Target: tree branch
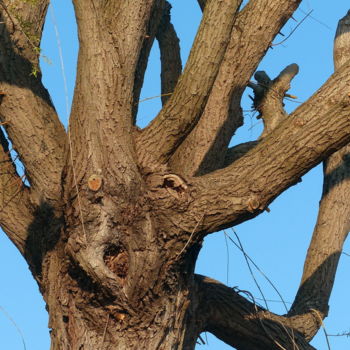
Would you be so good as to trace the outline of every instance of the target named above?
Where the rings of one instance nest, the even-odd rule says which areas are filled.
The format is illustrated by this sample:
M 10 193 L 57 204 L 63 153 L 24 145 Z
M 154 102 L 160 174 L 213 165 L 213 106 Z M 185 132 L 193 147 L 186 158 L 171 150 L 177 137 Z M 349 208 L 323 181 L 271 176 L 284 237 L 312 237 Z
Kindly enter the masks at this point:
M 323 318 L 327 316 L 328 310 L 328 304 L 335 278 L 336 271 L 344 242 L 348 234 L 350 226 L 350 206 L 349 202 L 350 192 L 350 146 L 347 145 L 328 158 L 324 163 L 324 179 L 323 192 L 317 221 L 305 262 L 303 274 L 300 287 L 290 313 L 292 315 L 296 315 L 308 312 L 312 309 L 317 310 Z M 350 15 L 350 10 L 346 16 L 339 21 L 334 44 L 334 63 L 336 71 L 347 62 L 350 57 L 350 27 L 349 23 Z
M 200 303 L 200 318 L 206 319 L 204 331 L 208 331 L 213 334 L 226 343 L 240 350 L 283 349 L 314 349 L 305 338 L 305 335 L 300 328 L 305 320 L 309 317 L 318 318 L 314 315 L 302 315 L 298 317 L 285 317 L 274 314 L 260 307 L 244 298 L 241 294 L 251 296 L 248 292 L 236 290 L 228 287 L 214 280 L 196 274 L 195 278 L 197 285 Z
M 299 71 L 298 65 L 294 64 L 290 64 L 272 81 L 264 71 L 257 71 L 254 76 L 257 81 L 257 84 L 251 82 L 247 85 L 252 88 L 254 92 L 254 108 L 260 113 L 258 119 L 263 119 L 264 123 L 264 131 L 260 137 L 264 137 L 274 129 L 288 116 L 284 109 L 284 105 L 283 100 L 290 87 L 290 83 L 291 81 Z
M 300 1 L 286 0 L 279 1 L 269 0 L 256 0 L 249 2 L 239 14 L 235 22 L 230 41 L 218 74 L 201 118 L 191 133 L 181 145 L 171 159 L 171 166 L 174 171 L 180 171 L 189 175 L 198 175 L 205 174 L 222 167 L 225 157 L 225 153 L 232 136 L 238 127 L 243 123 L 240 103 L 242 94 L 258 64 L 270 46 L 272 41 L 299 5 Z
M 299 181 L 300 177 L 330 154 L 342 147 L 350 141 L 350 102 L 346 85 L 350 83 L 350 61 L 333 75 L 316 94 L 301 106 L 255 147 L 228 167 L 204 176 L 192 179 L 189 188 L 190 195 L 193 199 L 190 203 L 186 215 L 173 213 L 180 227 L 184 227 L 187 232 L 192 232 L 200 216 L 205 215 L 200 228 L 201 232 L 213 232 L 223 228 L 238 224 L 259 214 L 283 191 Z
M 37 191 L 44 198 L 50 201 L 57 201 L 61 191 L 60 181 L 62 168 L 64 163 L 64 151 L 66 139 L 66 135 L 63 127 L 59 120 L 46 89 L 42 85 L 38 68 L 39 55 L 40 51 L 39 47 L 46 11 L 49 1 L 43 0 L 33 4 L 22 1 L 0 1 L 1 21 L 5 22 L 1 27 L 0 49 L 1 53 L 0 78 L 0 89 L 2 93 L 1 104 L 1 121 L 5 124 L 7 132 L 24 165 L 27 177 L 31 185 L 32 191 Z
M 201 114 L 208 96 L 213 84 L 226 49 L 235 18 L 236 11 L 242 1 L 217 1 L 211 0 L 207 4 L 188 62 L 171 98 L 151 124 L 138 135 L 137 146 L 140 163 L 144 166 L 151 164 L 155 166 L 159 164 L 165 164 L 176 149 L 196 123 Z
M 171 5 L 166 1 L 166 8 L 160 25 L 157 32 L 157 39 L 159 44 L 161 64 L 161 96 L 163 106 L 170 97 L 170 95 L 174 90 L 182 71 L 182 65 L 180 53 L 179 39 L 178 38 L 175 30 L 172 24 L 170 15 Z
M 81 0 L 75 0 L 74 3 L 78 26 L 80 47 L 78 60 L 77 79 L 70 123 L 70 128 L 74 159 L 73 163 L 81 165 L 80 169 L 76 169 L 77 183 L 85 186 L 90 175 L 97 174 L 102 176 L 105 190 L 116 190 L 115 183 L 122 184 L 118 190 L 121 196 L 134 196 L 138 191 L 140 180 L 135 162 L 134 145 L 132 140 L 135 73 L 139 62 L 142 47 L 146 38 L 150 19 L 155 0 L 148 0 L 140 2 L 111 1 L 105 3 Z M 73 188 L 72 171 L 67 175 L 71 184 L 67 187 Z

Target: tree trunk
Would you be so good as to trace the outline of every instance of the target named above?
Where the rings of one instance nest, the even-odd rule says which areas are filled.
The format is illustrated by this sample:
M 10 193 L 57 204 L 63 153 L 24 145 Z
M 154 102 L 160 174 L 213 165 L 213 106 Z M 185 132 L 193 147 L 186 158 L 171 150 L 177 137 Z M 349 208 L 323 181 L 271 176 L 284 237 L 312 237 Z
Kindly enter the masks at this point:
M 206 235 L 251 219 L 263 212 L 276 197 L 298 181 L 302 175 L 350 142 L 350 61 L 342 57 L 349 52 L 349 39 L 342 40 L 348 31 L 348 14 L 339 24 L 335 54 L 337 70 L 313 96 L 289 116 L 283 108 L 283 100 L 298 69 L 296 64 L 289 65 L 273 80 L 264 72 L 257 72 L 255 84 L 249 80 L 277 34 L 299 5 L 300 0 L 252 0 L 241 9 L 241 0 L 199 0 L 203 16 L 189 59 L 182 73 L 178 39 L 170 17 L 171 6 L 164 0 L 124 1 L 73 0 L 78 25 L 80 47 L 74 98 L 68 133 L 64 129 L 42 83 L 38 66 L 40 37 L 49 0 L 1 0 L 0 62 L 0 154 L 1 226 L 26 259 L 45 299 L 49 315 L 53 350 L 138 349 L 194 349 L 199 333 L 208 331 L 239 350 L 284 349 L 313 349 L 309 342 L 320 327 L 326 314 L 340 250 L 348 231 L 349 201 L 337 202 L 339 221 L 328 233 L 316 227 L 313 245 L 321 255 L 309 249 L 301 288 L 290 312 L 283 316 L 275 315 L 243 297 L 246 292 L 194 274 L 195 263 L 203 240 Z M 159 41 L 161 53 L 163 108 L 147 127 L 141 130 L 135 126 L 138 100 L 150 50 L 155 39 Z M 230 140 L 242 122 L 240 101 L 246 85 L 254 89 L 254 106 L 264 121 L 265 129 L 259 140 L 229 148 Z M 348 193 L 349 164 L 345 148 L 327 163 L 324 199 L 319 218 L 320 227 L 334 205 L 337 184 L 343 181 L 341 193 Z M 12 142 L 25 168 L 24 177 L 18 176 L 8 140 Z M 304 292 L 315 289 L 314 295 Z

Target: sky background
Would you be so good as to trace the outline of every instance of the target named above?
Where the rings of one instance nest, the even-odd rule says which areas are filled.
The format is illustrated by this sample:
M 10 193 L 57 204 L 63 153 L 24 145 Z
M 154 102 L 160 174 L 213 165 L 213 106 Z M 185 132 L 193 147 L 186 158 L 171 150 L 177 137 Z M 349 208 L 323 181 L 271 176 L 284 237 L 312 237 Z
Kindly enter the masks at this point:
M 271 211 L 234 228 L 242 243 L 246 252 L 275 285 L 286 303 L 293 301 L 301 276 L 304 259 L 316 219 L 322 184 L 322 170 L 320 165 L 303 177 L 303 181 L 284 193 L 270 205 Z M 306 101 L 327 79 L 333 71 L 332 48 L 334 35 L 338 20 L 350 10 L 347 1 L 338 1 L 331 4 L 327 1 L 305 0 L 293 17 L 281 31 L 287 36 L 309 12 L 313 11 L 284 43 L 272 47 L 259 66 L 259 70 L 264 70 L 273 78 L 289 63 L 298 63 L 301 71 L 293 81 L 290 93 L 297 96 L 299 102 Z M 2 232 L 0 235 L 0 273 L 2 277 L 0 291 L 0 349 L 24 350 L 23 339 L 27 350 L 48 350 L 50 341 L 47 325 L 48 319 L 43 300 L 24 260 Z M 43 38 L 43 55 L 47 57 L 41 64 L 45 84 L 49 91 L 63 123 L 67 125 L 66 99 L 58 48 L 62 48 L 68 91 L 68 102 L 70 106 L 74 88 L 76 61 L 78 47 L 76 29 L 71 0 L 52 1 L 53 9 L 49 10 Z M 227 237 L 236 240 L 233 230 L 211 234 L 206 239 L 197 264 L 197 272 L 206 275 L 243 290 L 249 290 L 259 302 L 261 297 L 241 253 Z M 350 331 L 349 273 L 350 269 L 350 257 L 342 255 L 331 300 L 329 317 L 324 321 L 327 334 L 337 334 Z M 187 57 L 201 17 L 201 13 L 196 0 L 172 0 L 172 19 L 181 41 L 183 63 Z M 232 144 L 258 139 L 263 127 L 251 110 L 251 101 L 247 98 L 248 90 L 242 102 L 245 119 L 245 124 L 233 139 Z M 160 71 L 158 46 L 154 44 L 140 100 L 160 94 Z M 277 294 L 258 272 L 253 272 L 268 302 L 270 310 L 279 313 L 285 313 L 284 307 Z M 141 102 L 138 117 L 138 125 L 145 126 L 160 110 L 160 98 Z M 209 334 L 203 334 L 206 345 L 198 345 L 197 349 L 219 350 L 232 349 Z M 332 350 L 350 349 L 350 337 L 328 337 Z M 322 329 L 311 343 L 318 349 L 328 349 Z M 287 102 L 286 107 L 289 112 L 298 107 L 298 102 Z M 60 44 L 56 39 L 55 28 L 59 30 Z M 344 251 L 350 253 L 350 245 L 346 243 Z M 278 43 L 285 38 L 278 36 L 274 43 Z

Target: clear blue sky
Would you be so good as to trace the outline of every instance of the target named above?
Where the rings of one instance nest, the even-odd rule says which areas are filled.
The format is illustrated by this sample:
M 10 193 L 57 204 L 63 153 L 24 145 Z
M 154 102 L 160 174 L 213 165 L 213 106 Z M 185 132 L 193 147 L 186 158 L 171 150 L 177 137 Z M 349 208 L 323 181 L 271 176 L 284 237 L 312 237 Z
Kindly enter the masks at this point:
M 254 220 L 235 227 L 246 251 L 273 282 L 286 302 L 293 300 L 300 280 L 304 258 L 316 218 L 322 183 L 322 174 L 319 166 L 305 176 L 302 182 L 282 195 L 270 206 L 271 212 L 260 215 Z M 296 21 L 290 20 L 282 31 L 286 36 L 309 11 L 314 11 L 287 41 L 269 51 L 259 68 L 265 70 L 273 77 L 287 65 L 294 62 L 300 65 L 300 73 L 293 81 L 290 93 L 297 96 L 299 101 L 305 101 L 333 72 L 332 51 L 333 39 L 338 19 L 344 16 L 349 8 L 345 0 L 331 3 L 327 1 L 305 0 L 294 16 Z M 13 319 L 23 335 L 28 350 L 49 350 L 49 339 L 45 307 L 36 285 L 23 259 L 4 235 L 0 233 L 0 273 L 2 280 L 0 291 L 0 349 L 19 350 L 24 349 L 20 335 L 3 310 Z M 225 239 L 224 233 L 220 232 L 212 235 L 206 239 L 197 266 L 197 271 L 243 290 L 250 290 L 256 298 L 260 296 L 242 256 L 235 246 Z M 66 125 L 67 121 L 64 88 L 52 15 L 49 11 L 43 39 L 43 54 L 50 58 L 51 64 L 41 62 L 45 83 L 51 94 L 59 114 Z M 324 324 L 330 335 L 350 330 L 349 317 L 350 311 L 349 288 L 350 257 L 342 255 L 330 304 L 330 313 Z M 68 84 L 69 102 L 72 96 L 74 87 L 77 47 L 76 31 L 71 2 L 67 0 L 54 0 L 53 6 L 61 41 Z M 173 0 L 173 21 L 180 37 L 184 61 L 187 56 L 201 16 L 196 0 Z M 256 139 L 261 131 L 261 125 L 250 110 L 251 102 L 245 97 L 243 103 L 245 114 L 245 125 L 233 140 L 233 144 Z M 151 57 L 151 61 L 141 99 L 159 95 L 159 53 L 155 44 Z M 139 124 L 144 127 L 161 107 L 158 98 L 140 104 Z M 346 337 L 330 337 L 331 350 L 350 349 L 350 339 Z M 206 345 L 198 345 L 197 349 L 232 349 L 208 334 Z M 278 300 L 276 293 L 256 271 L 255 275 L 267 299 Z M 325 338 L 321 330 L 312 343 L 318 349 L 327 349 Z M 283 314 L 284 310 L 280 302 L 269 302 L 270 310 Z M 286 108 L 290 111 L 297 107 L 297 103 L 288 103 Z M 345 251 L 350 252 L 350 245 L 346 244 Z M 232 230 L 226 232 L 234 238 Z M 276 43 L 284 38 L 278 36 Z

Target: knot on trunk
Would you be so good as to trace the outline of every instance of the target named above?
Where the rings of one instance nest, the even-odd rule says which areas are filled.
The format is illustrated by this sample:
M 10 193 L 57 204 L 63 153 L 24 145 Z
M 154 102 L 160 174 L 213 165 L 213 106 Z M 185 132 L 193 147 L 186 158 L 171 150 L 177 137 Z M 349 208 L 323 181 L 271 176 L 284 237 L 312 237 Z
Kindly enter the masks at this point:
M 129 256 L 127 252 L 123 249 L 119 248 L 115 246 L 112 246 L 107 249 L 104 255 L 104 261 L 107 267 L 116 275 L 120 278 L 124 280 L 126 277 L 128 272 L 129 264 Z
M 262 118 L 264 122 L 264 130 L 260 138 L 264 137 L 274 129 L 287 115 L 284 109 L 283 99 L 286 97 L 292 98 L 296 98 L 296 97 L 285 92 L 289 90 L 291 81 L 299 71 L 299 68 L 297 64 L 291 64 L 281 71 L 279 75 L 274 79 L 272 81 L 265 71 L 257 71 L 254 76 L 257 82 L 257 83 L 250 82 L 248 86 L 253 89 L 254 97 L 250 96 L 253 101 L 253 107 L 259 112 L 258 119 Z

